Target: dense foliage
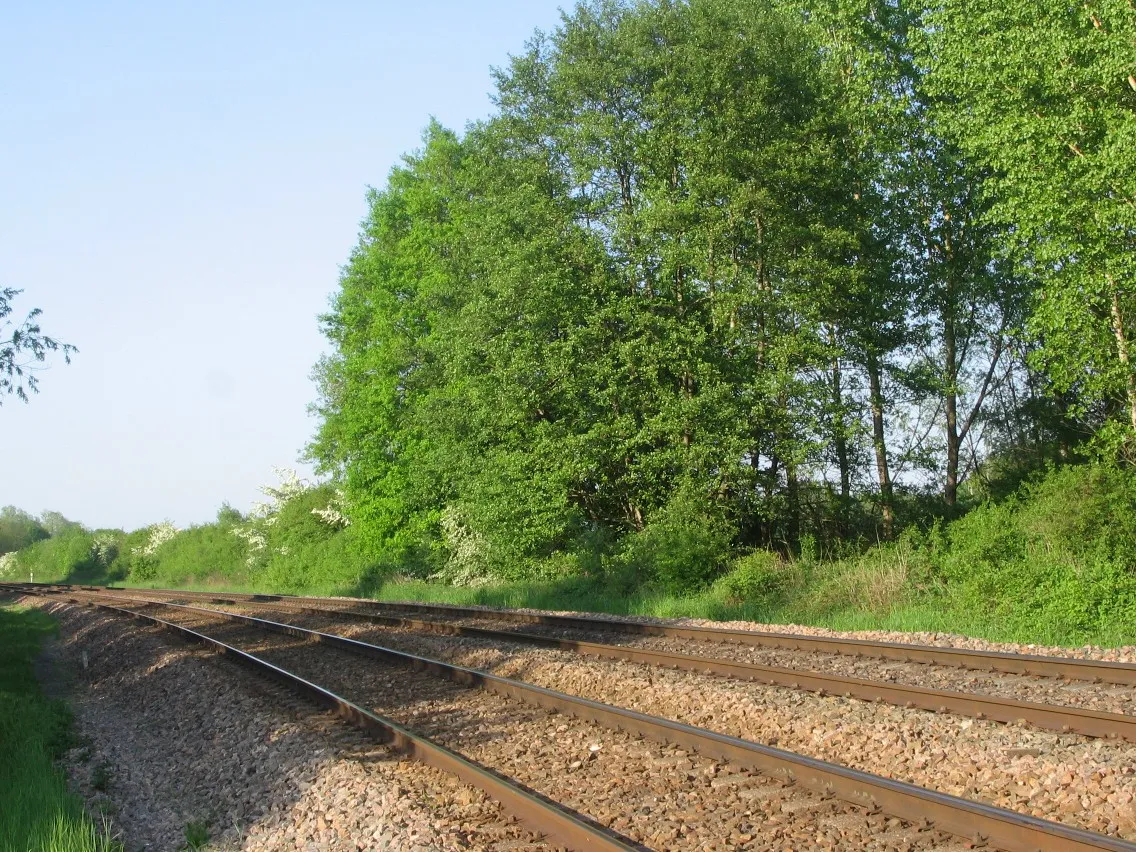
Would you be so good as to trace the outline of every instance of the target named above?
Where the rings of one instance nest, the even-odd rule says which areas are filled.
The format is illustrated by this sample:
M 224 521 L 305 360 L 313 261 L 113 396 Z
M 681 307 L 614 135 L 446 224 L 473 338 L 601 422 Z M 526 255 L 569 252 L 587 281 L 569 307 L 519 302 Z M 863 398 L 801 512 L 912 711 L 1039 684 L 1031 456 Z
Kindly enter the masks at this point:
M 17 551 L 35 542 L 49 537 L 50 533 L 38 519 L 28 513 L 13 506 L 7 506 L 0 509 L 0 555 Z
M 458 135 L 437 125 L 370 198 L 370 212 L 323 326 L 335 352 L 317 367 L 322 424 L 309 452 L 325 472 L 342 479 L 361 546 L 369 553 L 449 580 L 513 579 L 579 572 L 604 561 L 673 589 L 707 587 L 740 547 L 837 555 L 895 535 L 906 525 L 955 516 L 981 483 L 1089 452 L 1125 457 L 1136 421 L 1136 379 L 1127 357 L 1133 228 L 1132 105 L 1131 7 L 1054 11 L 1030 0 L 995 8 L 954 0 L 937 5 L 765 0 L 585 2 L 497 72 L 496 114 Z M 1053 94 L 1072 85 L 1082 100 Z
M 0 558 L 0 579 L 88 582 L 306 593 L 375 594 L 391 599 L 424 598 L 451 602 L 821 624 L 847 629 L 874 627 L 958 632 L 1023 642 L 1136 644 L 1136 476 L 1136 472 L 1115 465 L 1087 464 L 1056 467 L 1031 478 L 1002 499 L 984 501 L 956 520 L 908 527 L 892 542 L 823 559 L 814 539 L 804 534 L 800 553 L 789 559 L 765 549 L 738 551 L 730 527 L 689 507 L 648 526 L 615 551 L 553 555 L 525 578 L 483 585 L 461 571 L 461 557 L 426 583 L 406 575 L 406 565 L 382 563 L 366 556 L 352 525 L 344 525 L 335 491 L 287 477 L 282 485 L 264 490 L 277 496 L 245 516 L 225 505 L 214 522 L 178 531 L 165 523 L 134 531 L 88 530 L 71 523 L 56 535 Z M 691 577 L 702 588 L 692 592 Z
M 931 19 L 929 44 L 936 62 L 930 85 L 943 99 L 943 132 L 988 172 L 989 220 L 1000 222 L 1007 231 L 1006 252 L 1039 283 L 1027 325 L 1037 348 L 1035 363 L 1058 391 L 1069 394 L 1068 405 L 1099 428 L 1117 414 L 1136 430 L 1136 379 L 1129 353 L 1136 282 L 1136 10 L 1123 0 L 1066 5 L 1032 0 L 1012 0 L 994 7 L 971 0 L 944 0 Z M 1111 443 L 1130 441 L 1131 430 L 1105 429 Z

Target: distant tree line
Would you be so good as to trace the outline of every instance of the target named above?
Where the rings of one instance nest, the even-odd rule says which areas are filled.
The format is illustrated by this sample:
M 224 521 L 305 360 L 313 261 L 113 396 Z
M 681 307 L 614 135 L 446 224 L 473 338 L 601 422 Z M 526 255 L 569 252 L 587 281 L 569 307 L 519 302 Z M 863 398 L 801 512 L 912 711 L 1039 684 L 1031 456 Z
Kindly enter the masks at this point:
M 49 510 L 36 517 L 11 505 L 0 510 L 0 579 L 35 579 L 41 581 L 150 584 L 166 586 L 210 582 L 219 582 L 291 592 L 361 589 L 367 567 L 358 552 L 348 547 L 350 521 L 342 511 L 342 494 L 332 484 L 309 482 L 288 468 L 275 468 L 279 483 L 260 487 L 263 497 L 245 514 L 224 502 L 213 521 L 180 529 L 167 519 L 129 531 L 112 528 L 92 529 Z
M 0 509 L 0 555 L 18 551 L 39 541 L 63 534 L 68 531 L 81 529 L 81 525 L 66 518 L 60 513 L 55 511 L 45 511 L 38 517 L 14 506 L 6 506 Z
M 343 483 L 354 535 L 370 552 L 481 575 L 524 574 L 557 553 L 605 553 L 657 526 L 711 532 L 738 547 L 840 549 L 891 538 L 912 521 L 952 513 L 962 497 L 992 493 L 1048 460 L 1135 458 L 1136 380 L 1131 351 L 1136 305 L 1136 13 L 1126 0 L 1083 3 L 861 0 L 603 0 L 581 4 L 496 73 L 495 114 L 458 134 L 432 123 L 422 143 L 369 198 L 370 209 L 323 326 L 334 352 L 317 366 L 319 427 L 309 455 Z

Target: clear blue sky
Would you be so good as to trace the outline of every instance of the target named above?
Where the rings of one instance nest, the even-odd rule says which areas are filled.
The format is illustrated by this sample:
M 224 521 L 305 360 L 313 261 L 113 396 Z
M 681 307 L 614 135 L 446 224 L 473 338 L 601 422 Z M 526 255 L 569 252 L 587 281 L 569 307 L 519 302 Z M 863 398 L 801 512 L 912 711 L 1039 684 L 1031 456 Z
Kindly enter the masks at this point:
M 27 405 L 7 396 L 0 407 L 0 505 L 13 504 L 33 512 L 51 508 L 90 526 L 136 527 L 167 518 L 180 526 L 210 520 L 225 499 L 246 510 L 275 465 L 292 466 L 315 425 L 305 408 L 315 398 L 309 372 L 325 346 L 317 325 L 365 212 L 365 186 L 382 184 L 399 155 L 416 147 L 430 115 L 456 129 L 491 112 L 489 66 L 504 64 L 535 30 L 555 27 L 560 3 L 532 0 L 469 2 L 56 2 L 6 3 L 0 30 L 0 285 L 23 288 L 15 313 L 41 306 L 44 330 L 81 348 L 71 367 L 59 362 L 40 375 L 42 392 Z

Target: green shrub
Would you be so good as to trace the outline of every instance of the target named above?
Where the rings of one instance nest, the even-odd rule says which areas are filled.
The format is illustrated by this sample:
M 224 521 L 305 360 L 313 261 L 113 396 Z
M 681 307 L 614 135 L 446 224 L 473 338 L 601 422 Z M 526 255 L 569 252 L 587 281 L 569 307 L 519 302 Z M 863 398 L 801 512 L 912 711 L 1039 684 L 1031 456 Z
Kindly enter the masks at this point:
M 152 556 L 138 558 L 132 579 L 153 581 L 163 585 L 174 585 L 202 582 L 212 577 L 223 577 L 234 583 L 243 583 L 247 577 L 245 543 L 231 533 L 231 529 L 223 524 L 211 523 L 192 527 L 180 531 L 172 538 L 158 546 Z
M 327 593 L 353 589 L 364 584 L 374 563 L 357 547 L 352 530 L 348 527 L 307 541 L 293 534 L 286 538 L 292 543 L 273 549 L 264 567 L 251 578 L 255 587 L 284 593 L 321 592 Z
M 1026 484 L 1012 497 L 1001 503 L 985 503 L 951 525 L 947 536 L 949 544 L 937 562 L 952 604 L 959 610 L 980 613 L 993 629 L 1038 640 L 1079 642 L 1082 638 L 1122 632 L 1136 614 L 1136 488 L 1132 472 L 1102 464 L 1058 468 Z
M 1051 470 L 1044 478 L 1029 483 L 1022 489 L 1017 505 L 1020 527 L 1029 538 L 1050 550 L 1062 550 L 1079 555 L 1098 554 L 1122 561 L 1136 568 L 1136 474 L 1132 470 L 1097 464 Z
M 23 580 L 34 572 L 36 581 L 49 582 L 98 580 L 104 575 L 104 569 L 96 557 L 95 539 L 91 533 L 81 528 L 69 528 L 57 536 L 36 542 L 18 552 L 16 576 Z
M 682 593 L 706 588 L 723 572 L 730 556 L 732 542 L 737 532 L 734 524 L 705 500 L 684 491 L 679 491 L 670 503 L 653 515 L 644 530 L 626 537 L 620 559 L 641 580 L 653 581 L 670 593 Z
M 750 603 L 760 607 L 767 607 L 775 604 L 783 597 L 789 584 L 789 576 L 777 554 L 763 550 L 757 550 L 734 559 L 730 571 L 713 582 L 712 590 L 724 596 L 728 602 L 736 604 Z

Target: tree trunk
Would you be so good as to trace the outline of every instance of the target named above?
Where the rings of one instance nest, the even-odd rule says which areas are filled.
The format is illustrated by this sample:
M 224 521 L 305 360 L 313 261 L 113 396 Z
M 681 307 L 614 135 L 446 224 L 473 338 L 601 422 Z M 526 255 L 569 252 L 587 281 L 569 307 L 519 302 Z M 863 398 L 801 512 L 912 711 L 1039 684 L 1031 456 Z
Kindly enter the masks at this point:
M 872 414 L 873 440 L 880 493 L 883 522 L 883 537 L 889 540 L 894 537 L 893 489 L 889 468 L 886 443 L 884 415 L 884 402 L 882 392 L 881 370 L 878 357 L 873 353 L 868 355 L 866 365 L 869 378 L 870 404 Z
M 955 256 L 950 217 L 945 215 L 944 232 L 941 249 L 946 266 L 944 285 L 944 298 L 941 307 L 943 326 L 943 369 L 947 459 L 944 492 L 944 500 L 949 507 L 955 505 L 957 498 L 960 439 L 958 424 L 958 381 L 959 373 L 956 316 Z
M 850 496 L 850 465 L 847 435 L 847 431 L 842 390 L 842 371 L 839 357 L 833 359 L 832 379 L 834 410 L 833 435 L 840 479 L 840 493 L 842 501 L 847 501 Z
M 1112 300 L 1111 309 L 1113 329 L 1116 341 L 1118 358 L 1124 369 L 1126 380 L 1126 389 L 1131 427 L 1136 431 L 1136 376 L 1133 372 L 1130 362 L 1129 347 L 1120 300 L 1119 291 L 1114 287 L 1112 293 Z
M 834 405 L 833 428 L 834 449 L 836 454 L 840 481 L 840 495 L 837 511 L 837 525 L 839 534 L 843 537 L 847 534 L 847 517 L 850 498 L 850 464 L 845 413 L 843 399 L 841 366 L 839 357 L 835 357 L 833 361 L 832 374 L 833 401 Z
M 770 458 L 769 466 L 765 469 L 764 481 L 761 486 L 764 491 L 765 500 L 764 519 L 764 546 L 772 547 L 778 545 L 779 518 L 773 510 L 774 499 L 779 482 L 780 458 L 774 453 Z M 758 467 L 758 455 L 755 450 L 754 461 L 754 466 Z
M 786 462 L 788 518 L 788 527 L 787 531 L 789 547 L 794 551 L 798 550 L 800 539 L 800 490 L 797 466 L 795 462 Z
M 951 306 L 944 310 L 944 329 L 943 333 L 944 363 L 947 459 L 944 498 L 947 505 L 955 505 L 957 498 L 960 440 L 958 428 L 957 393 L 958 366 L 956 362 L 957 356 L 957 344 Z

